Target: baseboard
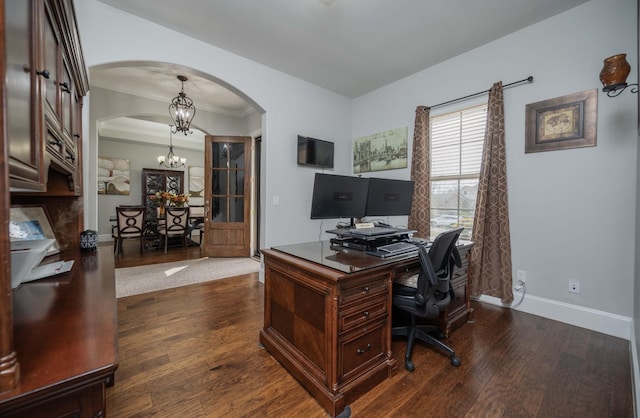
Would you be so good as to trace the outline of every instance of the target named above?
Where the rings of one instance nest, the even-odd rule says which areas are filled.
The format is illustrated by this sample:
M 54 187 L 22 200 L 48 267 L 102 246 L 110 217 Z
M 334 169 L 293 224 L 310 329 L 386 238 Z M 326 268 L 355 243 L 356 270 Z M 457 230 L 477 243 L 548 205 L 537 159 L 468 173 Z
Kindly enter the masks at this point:
M 630 336 L 631 361 L 632 363 L 632 385 L 634 397 L 634 416 L 638 417 L 638 407 L 640 400 L 640 371 L 638 355 L 638 347 L 636 343 L 635 328 L 632 322 Z
M 526 295 L 519 306 L 513 309 L 520 311 L 558 321 L 613 336 L 625 339 L 629 341 L 631 332 L 632 318 L 618 315 L 557 301 L 534 296 Z M 495 305 L 505 307 L 509 307 L 508 305 L 504 305 L 499 298 L 483 295 L 475 300 Z M 514 300 L 518 301 L 521 297 L 521 293 L 514 292 Z
M 108 241 L 113 241 L 113 237 L 109 234 L 102 234 L 98 235 L 98 240 L 99 242 Z

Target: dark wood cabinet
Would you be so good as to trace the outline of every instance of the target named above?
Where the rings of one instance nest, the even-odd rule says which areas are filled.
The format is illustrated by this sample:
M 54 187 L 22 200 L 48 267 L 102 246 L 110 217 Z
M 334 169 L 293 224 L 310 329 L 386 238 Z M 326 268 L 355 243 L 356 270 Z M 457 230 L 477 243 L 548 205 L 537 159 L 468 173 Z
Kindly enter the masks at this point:
M 78 192 L 78 162 L 80 158 L 78 144 L 81 137 L 81 113 L 77 111 L 83 97 L 88 89 L 88 81 L 77 37 L 77 31 L 70 31 L 66 28 L 76 28 L 75 15 L 69 1 L 40 0 L 35 2 L 38 12 L 43 16 L 42 23 L 41 36 L 38 40 L 41 46 L 42 72 L 46 72 L 48 76 L 43 77 L 44 92 L 37 106 L 44 108 L 47 156 L 54 169 L 68 175 L 68 187 L 71 192 Z
M 6 2 L 3 8 L 7 16 L 5 30 L 7 45 L 6 57 L 7 77 L 5 83 L 7 94 L 9 161 L 10 180 L 13 190 L 28 190 L 51 193 L 81 194 L 80 149 L 82 127 L 81 120 L 82 97 L 88 92 L 88 80 L 79 42 L 72 0 L 31 0 L 18 2 Z M 47 186 L 51 169 L 66 179 L 58 182 L 65 187 L 61 190 Z
M 5 50 L 4 54 L 5 72 L 4 95 L 6 103 L 5 116 L 6 135 L 5 140 L 8 144 L 8 158 L 11 186 L 17 189 L 42 191 L 46 189 L 44 167 L 44 147 L 43 134 L 44 120 L 42 109 L 36 106 L 41 94 L 41 74 L 37 57 L 36 40 L 38 15 L 34 1 L 6 1 L 3 6 Z
M 3 128 L 0 132 L 0 161 L 7 162 L 0 178 L 0 193 L 4 202 L 44 205 L 53 221 L 52 226 L 62 252 L 55 257 L 61 260 L 74 260 L 73 271 L 57 277 L 24 284 L 15 290 L 11 288 L 11 258 L 9 236 L 9 204 L 0 205 L 0 291 L 0 417 L 96 417 L 105 415 L 105 387 L 112 379 L 117 363 L 117 329 L 113 255 L 110 250 L 87 254 L 79 252 L 79 234 L 83 230 L 82 179 L 82 99 L 88 90 L 88 80 L 80 46 L 72 0 L 0 0 L 0 25 L 2 29 L 0 72 L 0 94 Z
M 160 191 L 165 191 L 177 194 L 184 193 L 184 171 L 144 168 L 142 171 L 142 191 L 141 202 L 147 207 L 147 219 L 156 218 L 156 209 L 158 205 L 151 197 Z

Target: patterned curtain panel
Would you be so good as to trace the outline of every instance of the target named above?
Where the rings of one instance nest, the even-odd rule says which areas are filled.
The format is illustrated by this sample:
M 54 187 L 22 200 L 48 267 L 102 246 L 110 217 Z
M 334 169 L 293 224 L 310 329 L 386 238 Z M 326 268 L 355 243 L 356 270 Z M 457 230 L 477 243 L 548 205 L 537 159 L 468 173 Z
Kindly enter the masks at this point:
M 500 298 L 506 304 L 513 302 L 512 279 L 512 271 L 507 189 L 503 93 L 502 82 L 494 83 L 489 94 L 488 111 L 485 137 L 474 220 L 474 225 L 471 239 L 475 243 L 471 251 L 469 263 L 469 273 L 472 296 L 486 295 Z
M 411 214 L 408 221 L 408 228 L 416 230 L 415 236 L 426 238 L 430 237 L 430 180 L 429 123 L 430 108 L 425 106 L 417 106 L 416 111 L 411 168 L 411 178 L 415 183 Z

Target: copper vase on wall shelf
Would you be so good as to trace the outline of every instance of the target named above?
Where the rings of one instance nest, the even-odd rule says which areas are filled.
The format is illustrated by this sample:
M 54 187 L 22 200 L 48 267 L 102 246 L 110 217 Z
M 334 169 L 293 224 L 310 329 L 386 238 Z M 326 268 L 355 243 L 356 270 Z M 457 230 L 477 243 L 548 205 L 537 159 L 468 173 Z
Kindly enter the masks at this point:
M 600 73 L 600 80 L 603 85 L 603 91 L 607 92 L 623 88 L 627 86 L 626 79 L 630 72 L 630 65 L 626 60 L 626 54 L 617 54 L 604 59 L 604 65 Z

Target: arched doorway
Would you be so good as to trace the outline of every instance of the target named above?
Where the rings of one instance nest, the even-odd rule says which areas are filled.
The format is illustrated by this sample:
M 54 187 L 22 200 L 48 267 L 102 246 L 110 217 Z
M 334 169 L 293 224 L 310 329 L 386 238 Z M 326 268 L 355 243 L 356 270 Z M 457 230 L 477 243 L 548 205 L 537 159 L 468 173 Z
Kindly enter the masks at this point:
M 169 141 L 168 126 L 171 121 L 168 110 L 169 101 L 181 90 L 177 75 L 185 75 L 188 79 L 184 85 L 184 92 L 194 100 L 197 112 L 191 126 L 205 134 L 245 135 L 254 138 L 261 135 L 264 111 L 252 100 L 215 77 L 175 64 L 136 61 L 107 64 L 90 68 L 91 88 L 89 119 L 89 146 L 85 148 L 85 161 L 90 161 L 85 172 L 85 208 L 86 224 L 106 235 L 105 221 L 108 217 L 103 208 L 109 209 L 113 204 L 113 199 L 102 204 L 97 194 L 97 162 L 100 152 L 100 141 L 117 143 L 116 150 L 123 156 L 135 158 L 137 162 L 132 165 L 131 179 L 132 185 L 131 202 L 136 205 L 139 193 L 133 190 L 139 182 L 138 169 L 157 166 L 156 159 L 163 147 L 165 155 Z M 257 251 L 257 225 L 259 221 L 259 210 L 251 212 L 258 215 L 251 217 L 252 241 L 251 253 Z M 200 159 L 191 157 L 184 168 L 187 185 L 189 166 L 199 166 L 203 165 L 204 141 L 199 146 Z M 173 144 L 184 153 L 190 152 L 188 142 L 190 138 L 173 134 Z M 147 127 L 143 130 L 125 126 L 116 126 L 119 119 L 127 121 L 129 125 L 143 124 Z M 259 196 L 259 183 L 252 182 L 251 196 Z M 159 125 L 159 129 L 149 129 L 150 124 Z M 148 129 L 160 132 L 159 134 L 149 133 Z M 252 163 L 261 165 L 254 157 Z M 254 201 L 254 207 L 260 206 Z

